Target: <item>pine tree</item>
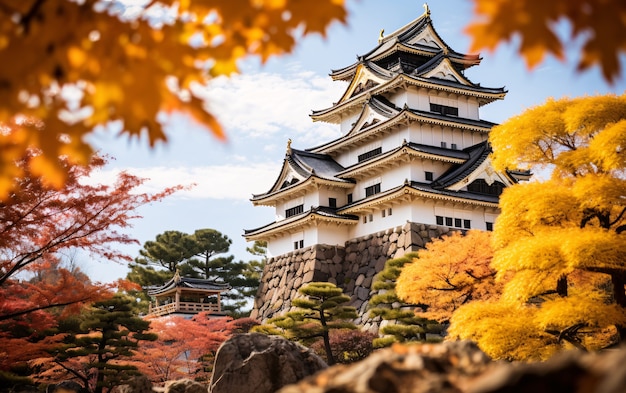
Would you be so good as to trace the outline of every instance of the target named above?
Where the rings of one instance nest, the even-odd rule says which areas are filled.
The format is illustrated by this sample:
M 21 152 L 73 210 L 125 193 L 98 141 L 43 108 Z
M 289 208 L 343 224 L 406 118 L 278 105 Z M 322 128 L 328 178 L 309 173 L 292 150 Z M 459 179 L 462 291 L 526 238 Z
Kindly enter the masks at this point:
M 376 275 L 372 285 L 372 289 L 379 292 L 369 300 L 370 316 L 375 317 L 380 316 L 383 321 L 388 321 L 388 324 L 380 328 L 380 333 L 385 336 L 373 340 L 374 347 L 383 347 L 388 346 L 395 342 L 416 341 L 427 341 L 426 333 L 441 333 L 442 327 L 436 322 L 420 316 L 416 312 L 421 311 L 421 305 L 409 305 L 405 303 L 396 295 L 396 282 L 403 268 L 417 257 L 417 253 L 408 253 L 402 257 L 393 259 L 387 261 L 383 270 Z
M 123 384 L 129 377 L 138 374 L 137 368 L 129 363 L 137 350 L 141 341 L 153 341 L 157 339 L 156 335 L 148 332 L 150 322 L 136 316 L 132 299 L 118 295 L 111 299 L 95 303 L 90 309 L 79 317 L 67 320 L 60 325 L 61 333 L 66 335 L 63 344 L 51 351 L 52 357 L 34 360 L 30 364 L 42 368 L 35 378 L 43 382 L 52 382 L 65 379 L 78 379 L 89 392 L 100 393 L 109 391 L 112 387 Z
M 342 305 L 350 300 L 348 296 L 343 294 L 341 289 L 331 283 L 323 282 L 312 282 L 300 288 L 298 292 L 307 298 L 300 298 L 292 299 L 291 305 L 300 309 L 289 312 L 282 316 L 270 319 L 268 324 L 253 328 L 253 330 L 269 334 L 282 335 L 290 339 L 299 341 L 305 344 L 310 343 L 315 339 L 322 338 L 328 363 L 332 366 L 336 362 L 331 349 L 329 331 L 336 329 L 356 329 L 355 325 L 347 320 L 357 318 L 356 308 Z

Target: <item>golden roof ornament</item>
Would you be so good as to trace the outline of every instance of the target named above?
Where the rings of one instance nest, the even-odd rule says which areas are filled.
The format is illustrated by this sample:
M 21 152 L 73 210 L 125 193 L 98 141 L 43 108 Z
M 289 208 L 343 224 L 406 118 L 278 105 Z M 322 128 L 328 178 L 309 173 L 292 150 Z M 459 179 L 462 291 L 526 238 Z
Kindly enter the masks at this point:
M 173 279 L 176 284 L 180 283 L 181 279 L 181 278 L 180 274 L 179 269 L 176 269 L 175 275 L 174 275 Z
M 425 12 L 424 10 L 424 14 L 427 16 L 430 16 L 430 11 L 429 7 L 427 3 L 424 3 L 423 5 Z
M 381 29 L 379 34 L 378 43 L 381 43 L 384 38 L 384 29 Z
M 286 152 L 289 154 L 291 153 L 291 146 L 292 140 L 289 138 L 287 142 Z

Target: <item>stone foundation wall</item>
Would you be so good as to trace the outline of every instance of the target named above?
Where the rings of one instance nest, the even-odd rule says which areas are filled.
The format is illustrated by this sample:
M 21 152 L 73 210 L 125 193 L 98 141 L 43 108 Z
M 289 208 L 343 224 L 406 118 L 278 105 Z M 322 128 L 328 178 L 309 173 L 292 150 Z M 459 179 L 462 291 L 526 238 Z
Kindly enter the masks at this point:
M 315 281 L 325 281 L 333 283 L 342 288 L 345 294 L 351 297 L 349 305 L 356 307 L 359 316 L 354 322 L 367 330 L 377 331 L 380 322 L 379 318 L 373 319 L 369 318 L 367 309 L 369 300 L 374 293 L 370 288 L 375 275 L 383 269 L 387 260 L 400 257 L 409 252 L 421 249 L 431 240 L 449 232 L 451 228 L 415 223 L 408 223 L 403 226 L 396 227 L 362 237 L 349 240 L 344 247 L 324 245 L 317 245 L 285 254 L 268 260 L 264 270 L 259 289 L 256 296 L 251 317 L 263 321 L 288 311 L 291 307 L 291 299 L 299 296 L 298 289 L 304 284 Z

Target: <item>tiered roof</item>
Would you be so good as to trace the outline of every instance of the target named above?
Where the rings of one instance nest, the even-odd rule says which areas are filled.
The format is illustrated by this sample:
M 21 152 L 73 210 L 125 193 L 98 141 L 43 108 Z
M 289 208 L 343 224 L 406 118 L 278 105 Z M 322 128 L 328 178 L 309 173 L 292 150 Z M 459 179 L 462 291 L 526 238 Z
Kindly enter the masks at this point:
M 417 182 L 408 179 L 401 185 L 350 203 L 339 208 L 313 207 L 301 213 L 255 229 L 245 231 L 245 237 L 249 240 L 278 236 L 322 221 L 355 226 L 359 221 L 357 215 L 393 201 L 418 198 L 454 201 L 497 209 L 498 196 L 462 190 L 469 184 L 484 173 L 490 165 L 489 159 L 490 147 L 485 141 L 461 150 L 427 145 L 404 141 L 398 148 L 386 151 L 347 167 L 340 165 L 333 157 L 375 140 L 409 123 L 432 125 L 487 134 L 495 124 L 487 121 L 447 115 L 404 106 L 400 108 L 384 96 L 389 93 L 412 86 L 474 98 L 479 106 L 504 98 L 506 91 L 503 87 L 495 88 L 484 87 L 469 80 L 464 73 L 467 68 L 480 64 L 480 56 L 457 53 L 443 41 L 434 28 L 427 7 L 425 13 L 405 26 L 386 36 L 382 32 L 377 46 L 357 59 L 352 65 L 331 72 L 331 78 L 350 82 L 340 99 L 329 108 L 315 111 L 311 114 L 312 120 L 339 123 L 345 120 L 346 114 L 358 117 L 346 133 L 333 141 L 305 150 L 292 149 L 289 141 L 281 173 L 269 192 L 253 196 L 252 201 L 255 205 L 276 206 L 280 203 L 302 196 L 324 184 L 331 187 L 352 188 L 358 180 L 374 177 L 397 165 L 419 158 L 442 162 L 451 165 L 447 171 L 430 183 Z M 511 184 L 529 174 L 513 172 L 492 174 L 490 180 Z
M 363 105 L 372 96 L 408 85 L 476 97 L 480 106 L 504 97 L 506 91 L 503 87 L 497 88 L 483 87 L 470 81 L 464 74 L 464 70 L 480 63 L 481 59 L 478 55 L 463 54 L 455 51 L 444 42 L 433 27 L 429 12 L 427 12 L 410 23 L 387 36 L 381 35 L 378 46 L 366 54 L 357 57 L 357 62 L 347 67 L 330 72 L 331 77 L 336 80 L 350 80 L 350 84 L 338 102 L 329 108 L 313 111 L 311 116 L 315 121 L 337 122 L 341 120 L 337 113 L 350 108 Z
M 231 289 L 230 285 L 226 283 L 222 283 L 209 280 L 196 278 L 181 277 L 178 273 L 161 287 L 151 287 L 148 291 L 148 295 L 155 296 L 164 294 L 175 291 L 178 288 L 183 288 L 200 292 L 222 292 Z

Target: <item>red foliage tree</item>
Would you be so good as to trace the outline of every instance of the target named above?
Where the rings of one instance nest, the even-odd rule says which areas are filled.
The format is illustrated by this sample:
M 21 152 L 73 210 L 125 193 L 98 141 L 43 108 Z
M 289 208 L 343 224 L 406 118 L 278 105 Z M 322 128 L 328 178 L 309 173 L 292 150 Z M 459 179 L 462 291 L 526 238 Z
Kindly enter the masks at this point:
M 18 363 L 44 351 L 53 338 L 45 336 L 44 331 L 55 325 L 58 319 L 78 310 L 82 305 L 106 298 L 114 285 L 92 284 L 85 276 L 59 267 L 58 252 L 79 249 L 98 257 L 120 262 L 133 260 L 113 247 L 117 244 L 139 243 L 121 230 L 129 227 L 132 219 L 139 217 L 136 212 L 137 208 L 145 204 L 159 200 L 180 188 L 174 187 L 155 194 L 138 193 L 137 189 L 145 180 L 127 173 L 121 173 L 114 185 L 88 184 L 86 180 L 93 172 L 106 164 L 106 160 L 96 156 L 87 167 L 65 164 L 69 175 L 65 186 L 58 190 L 48 188 L 35 176 L 30 176 L 28 163 L 38 155 L 32 151 L 18 163 L 27 175 L 19 180 L 19 186 L 9 198 L 0 204 L 0 370 L 7 370 Z
M 168 380 L 187 378 L 203 381 L 209 381 L 211 374 L 213 357 L 220 345 L 234 333 L 243 330 L 247 330 L 253 324 L 258 324 L 248 318 L 234 320 L 227 318 L 220 318 L 208 319 L 206 313 L 201 313 L 188 320 L 181 317 L 161 318 L 151 320 L 150 332 L 158 335 L 157 341 L 144 343 L 134 357 L 136 367 L 154 383 L 162 383 Z

